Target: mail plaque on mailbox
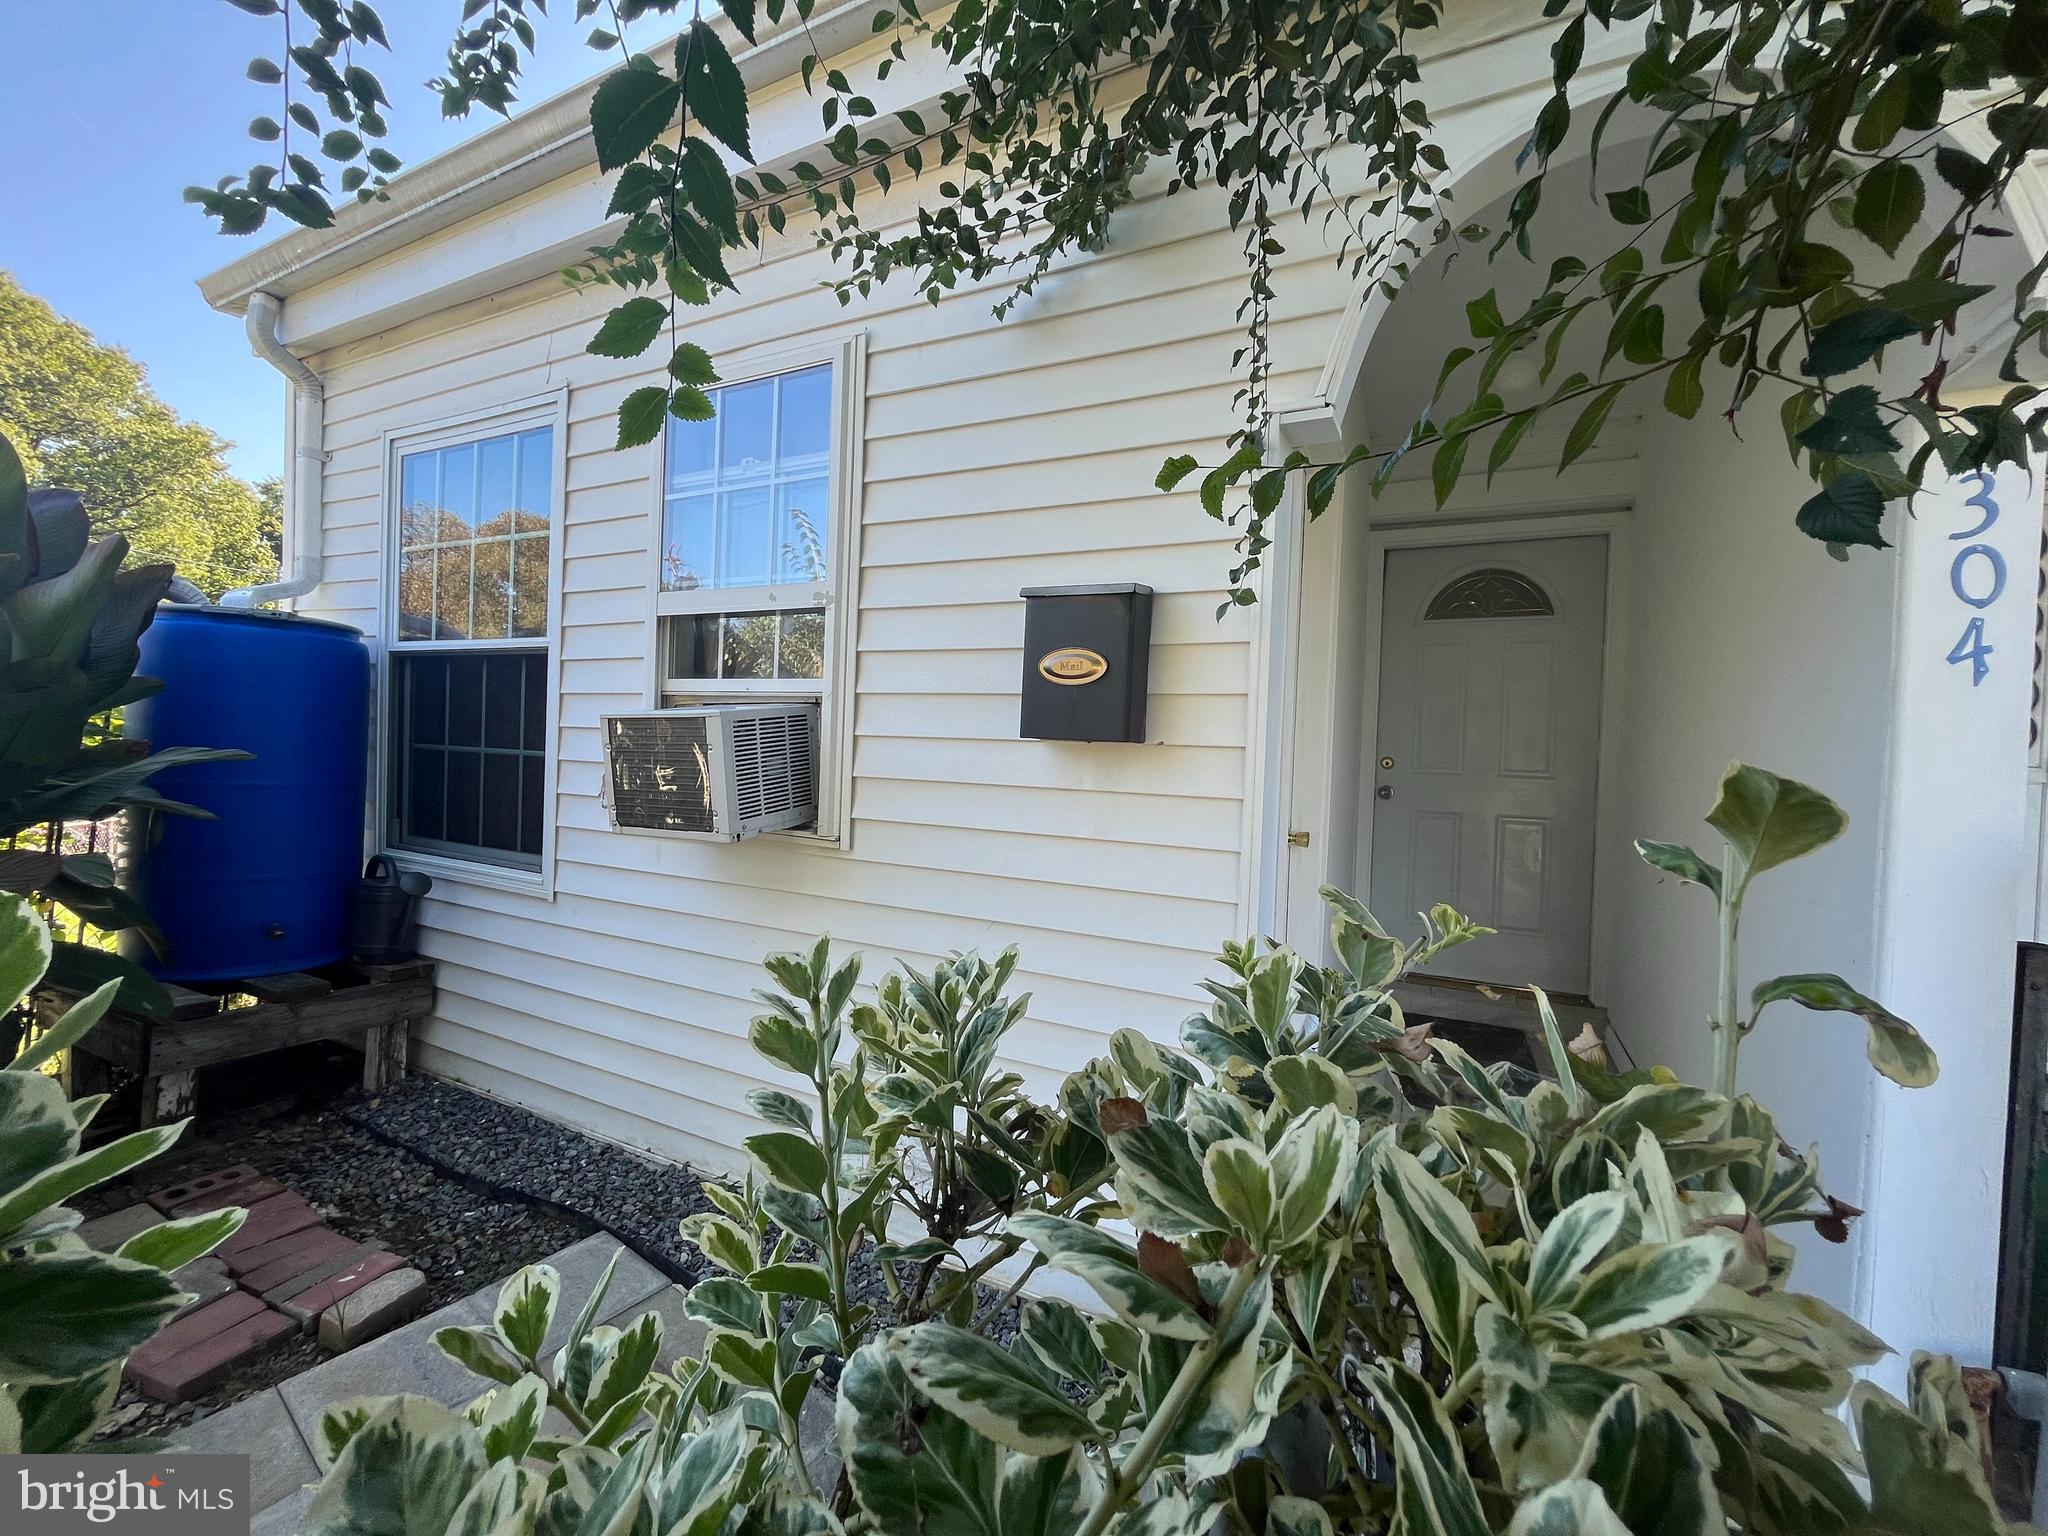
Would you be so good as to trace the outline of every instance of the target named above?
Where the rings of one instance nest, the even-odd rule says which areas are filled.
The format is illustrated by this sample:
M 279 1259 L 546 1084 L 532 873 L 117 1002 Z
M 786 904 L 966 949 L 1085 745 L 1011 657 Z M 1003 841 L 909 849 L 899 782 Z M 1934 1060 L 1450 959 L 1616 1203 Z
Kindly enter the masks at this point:
M 1112 742 L 1143 742 L 1153 589 L 1139 584 L 1102 584 L 1023 588 L 1026 610 L 1020 727 L 1022 737 L 1052 740 Z

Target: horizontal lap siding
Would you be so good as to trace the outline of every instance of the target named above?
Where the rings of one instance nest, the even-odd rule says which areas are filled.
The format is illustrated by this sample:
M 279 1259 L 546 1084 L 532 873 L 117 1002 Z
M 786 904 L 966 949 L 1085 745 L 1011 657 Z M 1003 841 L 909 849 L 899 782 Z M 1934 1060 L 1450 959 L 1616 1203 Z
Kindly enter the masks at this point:
M 726 846 L 614 834 L 600 805 L 602 714 L 644 707 L 655 451 L 613 452 L 613 412 L 651 369 L 582 352 L 605 300 L 538 285 L 343 348 L 327 357 L 327 578 L 312 610 L 377 630 L 382 600 L 382 434 L 568 387 L 556 892 L 551 900 L 443 880 L 423 911 L 423 948 L 440 962 L 441 999 L 418 1053 L 428 1069 L 656 1152 L 729 1165 L 752 1123 L 744 1099 L 763 1071 L 745 1040 L 762 953 L 825 933 L 867 953 L 871 977 L 898 956 L 923 964 L 953 949 L 1020 946 L 1032 1007 L 1005 1054 L 1044 1093 L 1127 1024 L 1170 1038 L 1220 942 L 1240 926 L 1252 623 L 1243 613 L 1215 618 L 1231 556 L 1229 531 L 1150 483 L 1167 452 L 1211 454 L 1231 425 L 1240 255 L 1217 210 L 1187 197 L 1147 202 L 1125 217 L 1109 252 L 1054 275 L 1005 323 L 991 317 L 989 293 L 959 293 L 931 307 L 905 287 L 844 311 L 817 287 L 823 258 L 801 249 L 738 274 L 742 290 L 688 320 L 713 356 L 862 328 L 868 336 L 859 592 L 851 706 L 850 852 L 773 838 Z M 1023 585 L 1125 579 L 1153 585 L 1156 598 L 1147 745 L 1077 745 L 1017 738 Z M 1343 302 L 1339 274 L 1291 257 L 1274 339 L 1288 380 L 1312 379 Z

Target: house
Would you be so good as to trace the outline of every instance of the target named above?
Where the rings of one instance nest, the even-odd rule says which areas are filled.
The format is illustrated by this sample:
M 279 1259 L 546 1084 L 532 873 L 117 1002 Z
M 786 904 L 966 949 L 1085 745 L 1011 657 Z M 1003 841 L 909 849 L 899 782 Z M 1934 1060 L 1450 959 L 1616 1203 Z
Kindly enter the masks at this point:
M 1846 1247 L 1807 1243 L 1801 1279 L 1899 1344 L 1986 1358 L 1994 1331 L 2018 947 L 2041 936 L 2040 486 L 2017 473 L 1935 485 L 1882 551 L 1838 563 L 1790 525 L 1807 491 L 1762 401 L 1743 435 L 1624 403 L 1596 452 L 1554 475 L 1560 434 L 1540 432 L 1490 485 L 1471 477 L 1438 509 L 1417 462 L 1376 502 L 1357 482 L 1313 525 L 1287 504 L 1258 606 L 1217 615 L 1231 534 L 1152 478 L 1169 452 L 1210 453 L 1231 427 L 1240 248 L 1215 197 L 1145 198 L 1002 323 L 981 291 L 928 304 L 906 287 L 842 309 L 808 232 L 771 236 L 729 294 L 689 319 L 721 370 L 718 424 L 615 452 L 614 412 L 662 364 L 585 353 L 609 294 L 569 289 L 556 274 L 606 233 L 606 200 L 578 89 L 401 176 L 387 200 L 257 249 L 201 285 L 294 380 L 291 571 L 298 610 L 360 627 L 379 659 L 370 843 L 435 875 L 422 943 L 440 963 L 440 1006 L 415 1047 L 423 1068 L 662 1155 L 733 1165 L 761 1070 L 745 1039 L 760 955 L 825 931 L 885 962 L 1019 943 L 1033 1003 L 1015 1063 L 1043 1091 L 1126 1024 L 1172 1039 L 1220 940 L 1260 931 L 1321 952 L 1325 880 L 1393 913 L 1448 899 L 1504 932 L 1459 956 L 1466 981 L 1543 984 L 1603 1011 L 1629 1055 L 1705 1076 L 1714 936 L 1701 896 L 1639 863 L 1632 838 L 1698 839 L 1722 767 L 1736 756 L 1824 787 L 1854 819 L 1843 841 L 1760 888 L 1747 920 L 1747 977 L 1833 969 L 1919 1023 L 1943 1057 L 1937 1086 L 1905 1093 L 1870 1073 L 1855 1022 L 1794 1011 L 1768 1020 L 1745 1053 L 1745 1084 L 1827 1154 L 1830 1187 L 1872 1213 Z M 1286 230 L 1272 337 L 1279 438 L 1323 455 L 1410 419 L 1474 292 L 1519 274 L 1475 259 L 1422 273 L 1396 307 L 1352 281 L 1313 225 Z M 682 699 L 819 701 L 821 803 L 813 826 L 724 844 L 615 832 L 602 802 L 602 718 Z M 1070 743 L 1019 736 L 1024 587 L 1106 581 L 1155 589 L 1145 741 Z M 1433 44 L 1472 89 L 1437 112 L 1459 208 L 1481 216 L 1513 186 L 1513 156 L 1549 84 L 1546 33 L 1471 6 Z M 849 0 L 741 55 L 762 164 L 799 156 L 821 131 L 795 70 L 815 42 L 857 80 L 874 79 L 868 0 Z M 2038 177 L 2016 190 L 2001 279 L 2048 250 L 2048 201 Z M 1554 194 L 1540 243 L 1602 249 L 1599 206 Z M 885 113 L 945 89 L 936 60 L 919 56 L 868 89 Z M 1581 79 L 1590 94 L 1614 90 L 1622 43 L 1606 37 Z M 1445 1014 L 1497 1006 L 1477 988 L 1437 987 Z M 1967 370 L 1995 337 L 1957 340 Z

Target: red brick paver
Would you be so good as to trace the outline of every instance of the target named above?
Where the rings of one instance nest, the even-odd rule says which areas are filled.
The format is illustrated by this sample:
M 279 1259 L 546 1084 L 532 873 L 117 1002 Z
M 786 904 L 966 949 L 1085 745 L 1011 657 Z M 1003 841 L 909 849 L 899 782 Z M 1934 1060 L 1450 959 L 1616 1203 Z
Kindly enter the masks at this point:
M 367 1255 L 335 1275 L 293 1297 L 285 1298 L 275 1304 L 306 1327 L 312 1326 L 323 1311 L 373 1281 L 404 1266 L 404 1261 L 399 1255 L 380 1250 Z
M 243 1289 L 259 1296 L 312 1269 L 357 1247 L 357 1241 L 325 1227 L 315 1227 L 277 1240 L 230 1260 L 230 1269 L 242 1265 L 237 1281 Z
M 192 1178 L 158 1190 L 147 1196 L 149 1203 L 168 1215 L 188 1216 L 232 1205 L 248 1206 L 286 1192 L 285 1186 L 248 1165 L 237 1165 Z
M 130 1358 L 127 1372 L 142 1390 L 161 1401 L 175 1403 L 210 1389 L 224 1379 L 236 1365 L 277 1339 L 296 1331 L 298 1324 L 280 1313 L 259 1308 L 258 1312 L 185 1349 L 159 1359 Z M 228 1298 L 215 1306 L 224 1306 L 235 1298 Z
M 320 1214 L 295 1193 L 288 1191 L 250 1205 L 244 1225 L 214 1251 L 217 1257 L 227 1259 L 294 1233 L 320 1224 Z

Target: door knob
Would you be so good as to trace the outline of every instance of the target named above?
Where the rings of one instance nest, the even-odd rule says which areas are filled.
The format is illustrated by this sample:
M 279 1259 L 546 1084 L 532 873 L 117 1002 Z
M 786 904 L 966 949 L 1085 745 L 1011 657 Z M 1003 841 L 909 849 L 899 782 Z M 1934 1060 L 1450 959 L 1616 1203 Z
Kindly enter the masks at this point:
M 1375 789 L 1377 798 L 1384 801 L 1393 799 L 1393 789 L 1391 785 L 1381 784 Z

